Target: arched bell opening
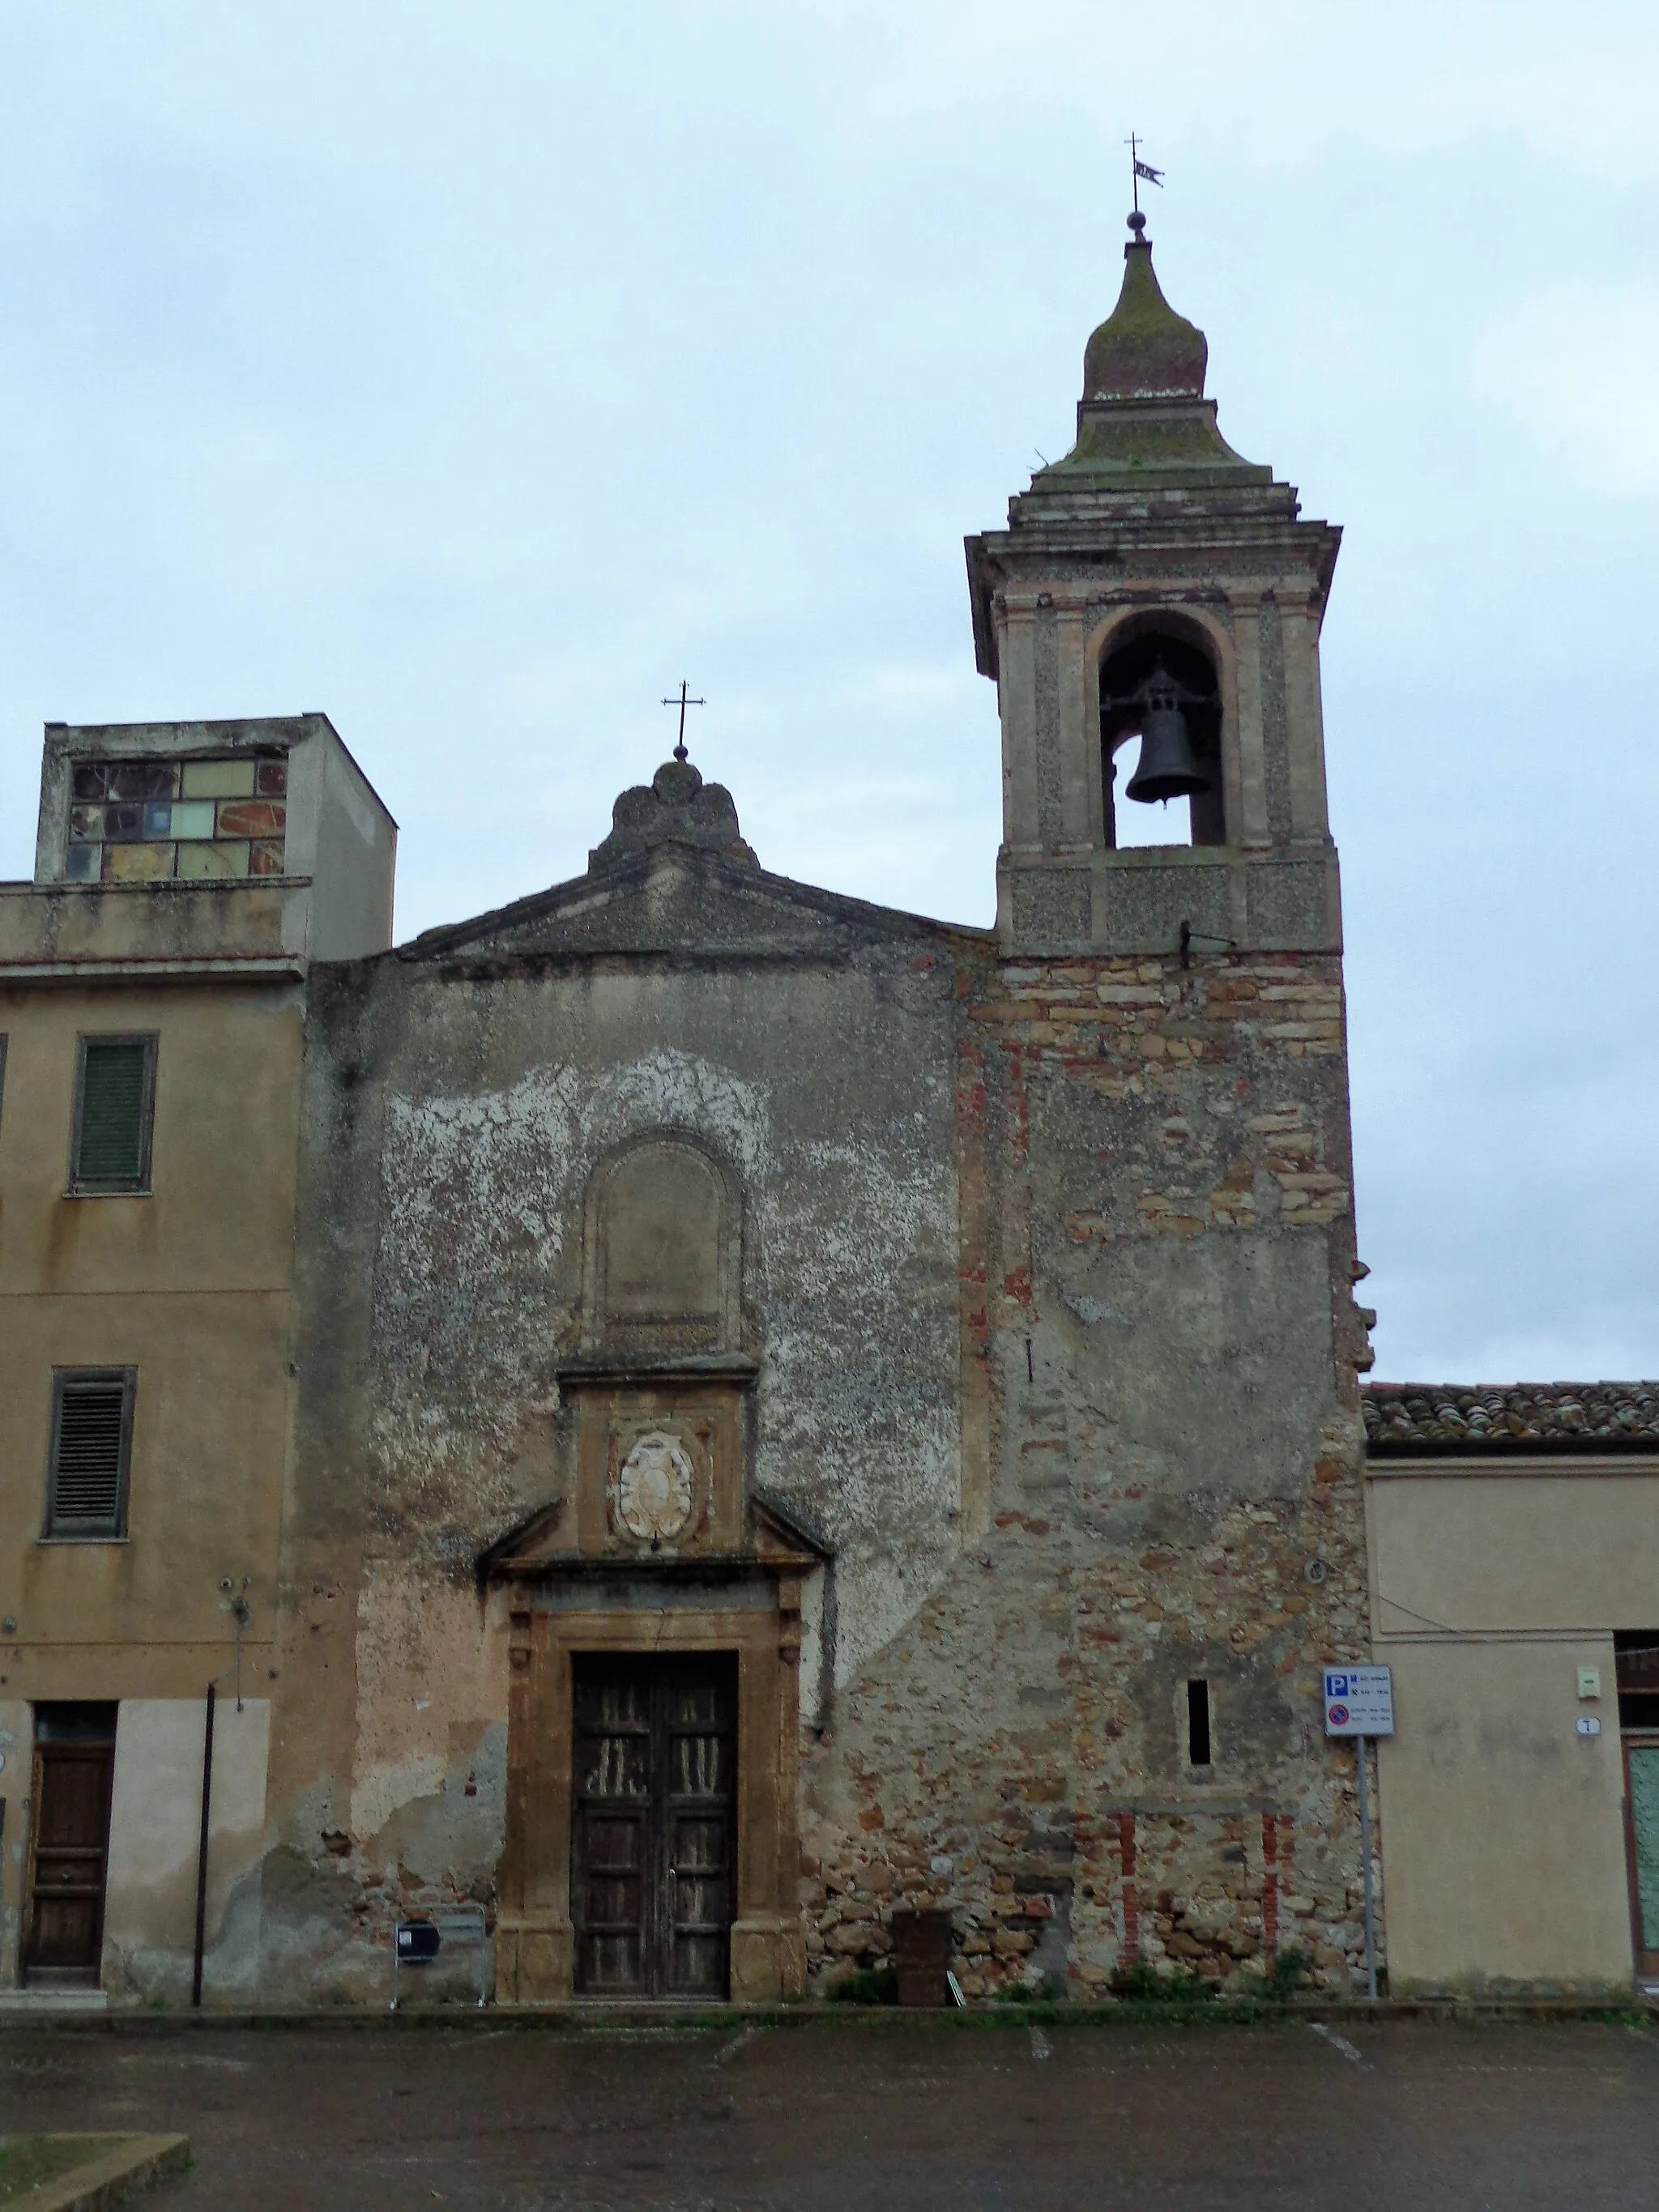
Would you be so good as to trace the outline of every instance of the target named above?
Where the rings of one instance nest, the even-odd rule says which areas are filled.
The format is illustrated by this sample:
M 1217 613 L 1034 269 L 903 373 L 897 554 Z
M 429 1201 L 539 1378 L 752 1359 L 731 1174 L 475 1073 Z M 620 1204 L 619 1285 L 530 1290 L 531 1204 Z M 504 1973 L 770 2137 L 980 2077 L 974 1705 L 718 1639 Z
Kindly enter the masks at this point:
M 1162 628 L 1140 631 L 1106 657 L 1099 673 L 1103 830 L 1108 848 L 1220 846 L 1226 842 L 1221 742 L 1222 704 L 1216 669 L 1204 647 Z

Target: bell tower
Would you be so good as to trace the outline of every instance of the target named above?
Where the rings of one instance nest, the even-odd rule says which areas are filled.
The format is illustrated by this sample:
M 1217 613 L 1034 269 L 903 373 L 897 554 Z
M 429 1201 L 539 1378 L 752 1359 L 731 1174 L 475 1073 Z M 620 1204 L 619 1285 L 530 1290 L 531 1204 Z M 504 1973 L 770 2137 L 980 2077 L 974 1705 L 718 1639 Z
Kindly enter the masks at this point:
M 1134 214 L 1117 307 L 1088 342 L 1075 447 L 1010 501 L 1007 528 L 966 542 L 978 666 L 998 684 L 1004 776 L 1004 836 L 999 859 L 998 935 L 1007 951 L 1166 953 L 1194 940 L 1242 951 L 1334 951 L 1340 946 L 1339 880 L 1327 819 L 1318 659 L 1319 630 L 1341 533 L 1326 522 L 1301 520 L 1296 490 L 1232 451 L 1219 433 L 1214 401 L 1205 398 L 1207 342 L 1162 295 L 1142 216 Z
M 967 544 L 979 668 L 998 683 L 1005 773 L 997 927 L 962 1051 L 965 1193 L 983 1186 L 983 1258 L 963 1270 L 974 1376 L 984 1375 L 987 1485 L 971 1563 L 1000 1575 L 993 1674 L 1048 1727 L 1009 1710 L 976 1774 L 1008 1757 L 1001 1801 L 1037 1800 L 1024 1850 L 1051 1851 L 1068 1885 L 1066 1973 L 1091 1990 L 1138 1966 L 1194 1965 L 1213 1982 L 1268 1968 L 1281 1941 L 1307 1948 L 1321 1987 L 1351 1987 L 1362 1948 L 1352 1750 L 1321 1733 L 1322 1657 L 1366 1658 L 1367 1577 L 1358 1373 L 1371 1364 L 1355 1251 L 1337 861 L 1327 824 L 1317 643 L 1340 533 L 1300 517 L 1296 491 L 1227 446 L 1206 394 L 1206 341 L 1164 301 L 1137 213 L 1115 310 L 1088 342 L 1074 447 L 1011 501 L 1006 527 Z M 1293 1865 L 1297 1920 L 1278 1918 Z

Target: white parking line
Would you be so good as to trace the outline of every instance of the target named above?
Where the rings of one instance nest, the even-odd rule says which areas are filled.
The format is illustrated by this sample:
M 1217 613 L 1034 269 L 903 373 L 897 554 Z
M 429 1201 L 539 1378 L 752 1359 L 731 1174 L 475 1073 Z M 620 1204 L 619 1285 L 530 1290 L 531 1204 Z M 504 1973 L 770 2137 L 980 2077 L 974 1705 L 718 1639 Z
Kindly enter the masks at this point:
M 1323 2023 L 1310 2022 L 1310 2031 L 1321 2037 L 1350 2062 L 1361 2066 L 1365 2063 L 1359 2050 L 1346 2039 Z
M 1042 2029 L 1033 2024 L 1029 2030 L 1031 2056 L 1036 2060 L 1046 2060 L 1052 2057 L 1052 2045 Z

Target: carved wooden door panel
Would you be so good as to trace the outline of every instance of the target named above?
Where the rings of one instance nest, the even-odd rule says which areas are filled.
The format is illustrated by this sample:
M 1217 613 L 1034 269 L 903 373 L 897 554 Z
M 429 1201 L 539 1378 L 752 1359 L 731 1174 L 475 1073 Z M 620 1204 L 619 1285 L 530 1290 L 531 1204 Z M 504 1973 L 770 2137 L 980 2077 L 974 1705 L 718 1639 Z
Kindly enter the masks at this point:
M 664 1910 L 659 1929 L 659 1986 L 662 1994 L 726 1996 L 727 1989 L 734 1880 L 732 1843 L 736 1704 L 736 1660 L 726 1654 L 672 1665 L 660 1679 L 663 1826 L 665 1848 Z
M 578 1990 L 585 1994 L 624 1996 L 725 1996 L 728 1984 L 730 1929 L 733 1913 L 737 1677 L 733 1654 L 659 1656 L 580 1656 L 574 1661 L 575 1741 L 572 1887 Z
M 35 1984 L 96 1984 L 100 1972 L 113 1755 L 112 1744 L 54 1742 L 38 1745 L 35 1752 L 33 1828 L 29 1923 L 24 1980 Z

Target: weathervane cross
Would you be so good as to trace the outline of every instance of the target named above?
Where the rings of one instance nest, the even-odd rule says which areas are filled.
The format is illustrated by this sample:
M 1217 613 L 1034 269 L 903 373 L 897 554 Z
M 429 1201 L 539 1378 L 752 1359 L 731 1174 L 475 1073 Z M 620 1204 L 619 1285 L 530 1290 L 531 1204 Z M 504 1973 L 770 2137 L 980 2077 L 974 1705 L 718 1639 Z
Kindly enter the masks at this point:
M 1144 179 L 1162 188 L 1164 173 L 1143 161 L 1139 155 L 1139 139 L 1133 131 L 1128 141 L 1132 154 L 1132 186 L 1134 212 L 1139 215 L 1139 182 Z
M 689 755 L 685 741 L 685 714 L 687 708 L 691 705 L 701 706 L 708 702 L 702 697 L 690 697 L 688 682 L 683 678 L 678 696 L 666 696 L 660 702 L 665 706 L 679 708 L 679 716 L 678 741 L 674 749 L 674 759 L 684 763 Z

